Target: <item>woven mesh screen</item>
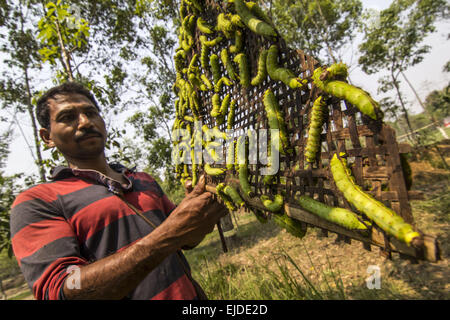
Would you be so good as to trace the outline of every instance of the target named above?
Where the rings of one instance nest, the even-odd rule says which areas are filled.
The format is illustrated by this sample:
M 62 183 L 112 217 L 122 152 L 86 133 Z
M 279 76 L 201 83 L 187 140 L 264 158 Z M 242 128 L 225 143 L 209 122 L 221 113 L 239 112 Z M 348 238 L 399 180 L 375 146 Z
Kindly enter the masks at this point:
M 376 121 L 360 113 L 358 109 L 342 100 L 334 98 L 328 99 L 328 112 L 321 136 L 321 151 L 316 161 L 309 169 L 305 169 L 304 151 L 306 143 L 310 112 L 314 101 L 321 92 L 310 80 L 314 70 L 319 66 L 317 60 L 301 51 L 289 48 L 281 37 L 277 37 L 276 42 L 255 34 L 246 28 L 242 28 L 244 43 L 242 52 L 246 54 L 250 67 L 252 78 L 256 73 L 259 54 L 262 48 L 268 49 L 270 45 L 277 44 L 279 51 L 278 65 L 290 69 L 301 78 L 309 81 L 303 88 L 294 90 L 279 81 L 274 81 L 267 77 L 261 85 L 244 88 L 235 80 L 232 86 L 224 86 L 220 94 L 221 100 L 228 94 L 237 101 L 233 131 L 238 134 L 242 134 L 248 129 L 268 129 L 268 121 L 263 103 L 264 92 L 270 88 L 275 95 L 281 108 L 288 131 L 290 145 L 296 150 L 293 154 L 284 156 L 280 154 L 280 169 L 276 176 L 276 182 L 269 186 L 262 183 L 263 176 L 259 173 L 263 165 L 259 163 L 249 166 L 249 180 L 257 196 L 285 192 L 285 201 L 295 206 L 294 196 L 300 194 L 305 194 L 329 205 L 351 208 L 334 184 L 329 167 L 331 157 L 337 152 L 345 152 L 348 156 L 348 162 L 358 185 L 392 208 L 408 222 L 413 223 L 394 131 L 380 120 Z M 210 128 L 217 124 L 215 118 L 210 115 L 212 107 L 211 99 L 215 91 L 197 91 L 200 100 L 201 111 L 200 120 Z M 217 15 L 221 12 L 226 12 L 226 7 L 210 0 L 206 0 L 207 9 L 200 15 L 210 26 L 216 25 Z M 220 51 L 234 44 L 234 38 L 225 39 L 211 49 L 210 54 L 216 53 L 220 58 Z M 187 56 L 188 62 L 196 52 L 200 56 L 201 46 L 199 38 L 202 34 L 196 28 L 194 48 Z M 225 178 L 208 176 L 206 181 L 212 185 L 222 182 Z M 212 73 L 200 67 L 202 72 L 212 81 Z M 221 62 L 221 71 L 223 75 L 228 76 L 226 69 Z M 227 176 L 237 176 L 237 171 L 227 171 Z M 222 131 L 226 130 L 226 122 L 218 126 Z M 234 69 L 238 72 L 238 66 L 234 63 Z M 223 160 L 227 156 L 224 147 Z M 225 164 L 213 166 L 225 168 Z M 236 55 L 230 54 L 231 61 Z M 217 37 L 217 33 L 208 38 Z

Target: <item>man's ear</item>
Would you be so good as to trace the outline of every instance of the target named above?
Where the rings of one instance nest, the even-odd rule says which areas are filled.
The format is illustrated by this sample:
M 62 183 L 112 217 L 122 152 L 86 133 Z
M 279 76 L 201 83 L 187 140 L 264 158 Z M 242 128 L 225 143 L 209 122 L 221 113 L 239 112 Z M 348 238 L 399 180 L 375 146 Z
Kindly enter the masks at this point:
M 56 146 L 55 145 L 53 141 L 50 137 L 50 132 L 49 130 L 45 128 L 41 128 L 39 131 L 39 134 L 41 138 L 47 146 L 47 147 L 51 148 Z

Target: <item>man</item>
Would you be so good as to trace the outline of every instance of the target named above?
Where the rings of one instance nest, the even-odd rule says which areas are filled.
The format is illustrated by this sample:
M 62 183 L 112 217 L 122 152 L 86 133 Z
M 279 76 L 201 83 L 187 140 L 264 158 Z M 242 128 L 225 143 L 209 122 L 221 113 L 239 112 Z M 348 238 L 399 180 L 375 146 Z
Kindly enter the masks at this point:
M 189 265 L 179 249 L 192 248 L 199 244 L 206 234 L 211 232 L 219 219 L 227 213 L 226 209 L 212 198 L 212 194 L 205 191 L 205 181 L 204 176 L 177 208 L 170 202 L 154 179 L 144 173 L 134 172 L 119 165 L 108 165 L 104 152 L 106 137 L 106 129 L 96 101 L 92 94 L 78 83 L 69 82 L 49 90 L 37 102 L 37 117 L 41 126 L 40 135 L 47 146 L 57 148 L 65 157 L 69 167 L 59 167 L 54 170 L 51 182 L 35 186 L 18 195 L 11 209 L 11 234 L 13 250 L 23 273 L 36 299 L 198 299 L 203 292 L 190 276 Z

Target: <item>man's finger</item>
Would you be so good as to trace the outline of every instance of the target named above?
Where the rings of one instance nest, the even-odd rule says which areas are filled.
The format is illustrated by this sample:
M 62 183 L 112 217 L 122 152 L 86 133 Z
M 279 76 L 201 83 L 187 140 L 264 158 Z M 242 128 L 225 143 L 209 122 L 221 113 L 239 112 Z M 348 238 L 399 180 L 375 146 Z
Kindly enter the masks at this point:
M 191 191 L 192 193 L 193 188 L 192 185 L 192 181 L 190 180 L 186 180 L 184 187 L 185 187 L 185 196 L 187 196 Z

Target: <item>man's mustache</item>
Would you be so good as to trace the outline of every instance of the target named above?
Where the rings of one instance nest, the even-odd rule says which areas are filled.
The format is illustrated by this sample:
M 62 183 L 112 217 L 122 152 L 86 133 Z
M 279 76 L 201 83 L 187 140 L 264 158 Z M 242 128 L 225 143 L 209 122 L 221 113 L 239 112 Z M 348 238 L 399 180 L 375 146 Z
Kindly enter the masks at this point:
M 91 136 L 98 136 L 103 138 L 103 135 L 99 132 L 95 130 L 91 129 L 86 129 L 88 130 L 84 130 L 80 135 L 76 136 L 75 137 L 75 141 L 77 141 L 77 142 Z

